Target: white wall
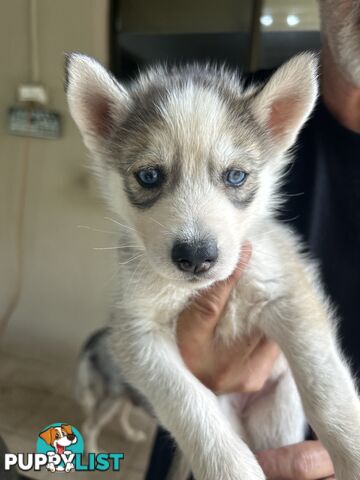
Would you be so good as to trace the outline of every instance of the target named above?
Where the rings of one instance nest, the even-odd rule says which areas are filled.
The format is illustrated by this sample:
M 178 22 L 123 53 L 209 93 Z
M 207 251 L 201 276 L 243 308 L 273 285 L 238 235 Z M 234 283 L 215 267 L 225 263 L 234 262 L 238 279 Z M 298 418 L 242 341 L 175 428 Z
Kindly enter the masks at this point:
M 8 306 L 16 286 L 16 263 L 18 255 L 16 247 L 17 221 L 21 191 L 21 180 L 28 155 L 28 172 L 24 232 L 22 240 L 24 254 L 22 287 L 20 300 L 2 340 L 2 349 L 22 355 L 46 359 L 62 357 L 70 363 L 87 333 L 106 319 L 111 283 L 111 264 L 114 258 L 111 252 L 95 252 L 92 247 L 111 244 L 112 239 L 109 235 L 78 229 L 76 225 L 83 224 L 103 229 L 105 211 L 94 193 L 85 166 L 87 156 L 78 132 L 68 114 L 63 88 L 63 52 L 75 50 L 88 53 L 107 63 L 107 0 L 38 0 L 38 20 L 40 79 L 50 93 L 50 108 L 62 114 L 63 132 L 60 140 L 27 139 L 8 135 L 5 121 L 7 108 L 16 101 L 16 86 L 30 80 L 29 21 L 29 0 L 1 0 L 0 6 L 0 108 L 2 119 L 0 126 L 0 321 Z M 113 230 L 113 225 L 107 224 L 107 230 Z

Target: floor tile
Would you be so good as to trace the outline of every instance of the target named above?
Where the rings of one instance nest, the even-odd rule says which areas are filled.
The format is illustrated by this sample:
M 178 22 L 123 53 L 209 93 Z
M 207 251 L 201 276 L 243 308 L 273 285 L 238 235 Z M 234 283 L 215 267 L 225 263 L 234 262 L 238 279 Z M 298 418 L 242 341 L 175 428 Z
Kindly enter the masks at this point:
M 40 376 L 47 367 L 35 359 L 24 358 L 11 354 L 0 353 L 0 433 L 4 438 L 11 452 L 34 452 L 38 433 L 48 425 L 57 422 L 65 422 L 75 425 L 81 433 L 81 426 L 83 419 L 83 413 L 69 393 L 71 389 L 70 382 L 64 389 L 60 379 L 71 377 L 55 367 L 51 375 Z M 147 435 L 147 439 L 140 443 L 131 443 L 124 438 L 120 428 L 114 419 L 103 431 L 99 439 L 99 444 L 102 450 L 110 452 L 123 452 L 125 456 L 121 472 L 107 472 L 101 473 L 101 478 L 123 480 L 142 480 L 148 463 L 155 430 L 155 423 L 145 412 L 134 409 L 132 413 L 131 422 L 135 427 L 141 427 Z M 76 472 L 67 474 L 66 480 L 74 480 L 99 479 L 99 473 Z M 43 470 L 39 472 L 28 473 L 32 478 L 40 480 L 54 479 L 58 476 Z

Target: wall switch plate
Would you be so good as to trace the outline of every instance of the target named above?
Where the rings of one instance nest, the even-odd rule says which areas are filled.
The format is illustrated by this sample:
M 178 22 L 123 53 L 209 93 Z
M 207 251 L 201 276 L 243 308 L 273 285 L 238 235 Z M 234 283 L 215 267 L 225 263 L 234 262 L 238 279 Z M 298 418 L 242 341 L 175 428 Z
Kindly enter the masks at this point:
M 38 109 L 32 109 L 14 106 L 8 109 L 8 125 L 9 133 L 16 135 L 47 139 L 56 139 L 60 137 L 61 127 L 60 116 L 58 113 L 46 110 Z

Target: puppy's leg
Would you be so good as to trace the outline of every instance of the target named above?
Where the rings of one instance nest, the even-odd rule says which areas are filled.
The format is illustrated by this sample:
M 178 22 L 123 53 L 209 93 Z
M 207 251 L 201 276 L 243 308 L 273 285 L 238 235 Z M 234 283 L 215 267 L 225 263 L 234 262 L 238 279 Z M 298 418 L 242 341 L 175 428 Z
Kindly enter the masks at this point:
M 54 458 L 55 452 L 48 452 L 47 454 L 48 458 L 48 462 L 46 466 L 47 470 L 53 473 L 57 470 L 56 469 L 54 462 Z
M 160 421 L 173 435 L 178 445 L 185 455 L 197 480 L 264 480 L 264 475 L 255 457 L 248 447 L 236 434 L 220 410 L 215 396 L 198 381 L 186 368 L 179 354 L 174 340 L 159 332 L 138 332 L 139 325 L 132 323 L 137 329 L 136 334 L 131 334 L 131 329 L 126 328 L 114 335 L 114 345 L 126 377 L 151 403 Z M 150 325 L 142 321 L 143 325 Z
M 240 438 L 242 438 L 249 446 L 248 436 L 244 426 L 242 417 L 235 405 L 237 402 L 237 397 L 243 394 L 225 394 L 217 397 L 218 401 L 221 411 L 228 420 L 234 430 Z
M 104 425 L 113 417 L 120 406 L 120 402 L 119 399 L 110 398 L 106 398 L 98 401 L 83 423 L 82 430 L 83 434 L 84 434 L 86 450 L 90 453 L 99 453 L 97 439 Z
M 294 287 L 292 296 L 284 297 L 269 304 L 263 312 L 262 327 L 267 335 L 277 341 L 286 356 L 294 376 L 308 420 L 322 442 L 329 452 L 335 467 L 336 480 L 360 480 L 360 402 L 349 371 L 339 352 L 329 318 L 331 314 L 324 301 L 316 296 L 313 288 L 301 277 Z
M 253 451 L 257 451 L 270 448 L 275 448 L 300 442 L 304 440 L 306 428 L 306 421 L 299 394 L 290 370 L 288 366 L 284 365 L 285 361 L 283 357 L 279 357 L 277 364 L 282 363 L 282 373 L 276 372 L 276 378 L 270 378 L 262 391 L 253 395 L 244 411 L 242 416 L 244 425 L 250 445 Z M 277 370 L 279 365 L 275 365 L 275 371 Z
M 127 439 L 132 442 L 143 442 L 146 438 L 146 434 L 141 430 L 133 428 L 130 423 L 130 417 L 132 409 L 135 408 L 132 402 L 127 398 L 123 398 L 120 408 L 119 421 L 123 431 Z

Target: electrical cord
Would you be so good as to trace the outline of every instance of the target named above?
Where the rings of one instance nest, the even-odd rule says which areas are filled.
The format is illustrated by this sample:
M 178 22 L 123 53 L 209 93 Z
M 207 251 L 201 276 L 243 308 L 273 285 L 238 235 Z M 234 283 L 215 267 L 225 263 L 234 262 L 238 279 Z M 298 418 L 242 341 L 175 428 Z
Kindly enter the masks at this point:
M 31 79 L 33 83 L 37 83 L 40 78 L 39 53 L 38 30 L 38 22 L 37 24 L 38 16 L 38 5 L 37 0 L 31 0 L 30 4 L 29 21 L 30 45 L 31 72 Z
M 26 206 L 28 175 L 30 144 L 30 138 L 26 138 L 24 141 L 24 151 L 21 174 L 20 195 L 20 200 L 17 218 L 16 227 L 16 274 L 15 287 L 11 299 L 5 312 L 0 319 L 0 338 L 2 337 L 17 306 L 19 302 L 23 281 L 23 266 L 24 254 L 23 247 L 24 227 Z
M 23 246 L 24 228 L 26 204 L 28 176 L 29 158 L 30 145 L 31 137 L 24 139 L 24 153 L 21 173 L 20 196 L 20 201 L 18 215 L 16 225 L 17 229 L 16 238 L 16 274 L 15 287 L 6 311 L 0 318 L 0 340 L 3 335 L 15 310 L 18 305 L 22 289 L 23 281 L 23 269 L 24 255 Z M 38 0 L 30 0 L 29 7 L 29 40 L 30 50 L 29 54 L 30 61 L 31 81 L 34 83 L 39 81 L 40 74 L 39 61 L 38 24 Z

